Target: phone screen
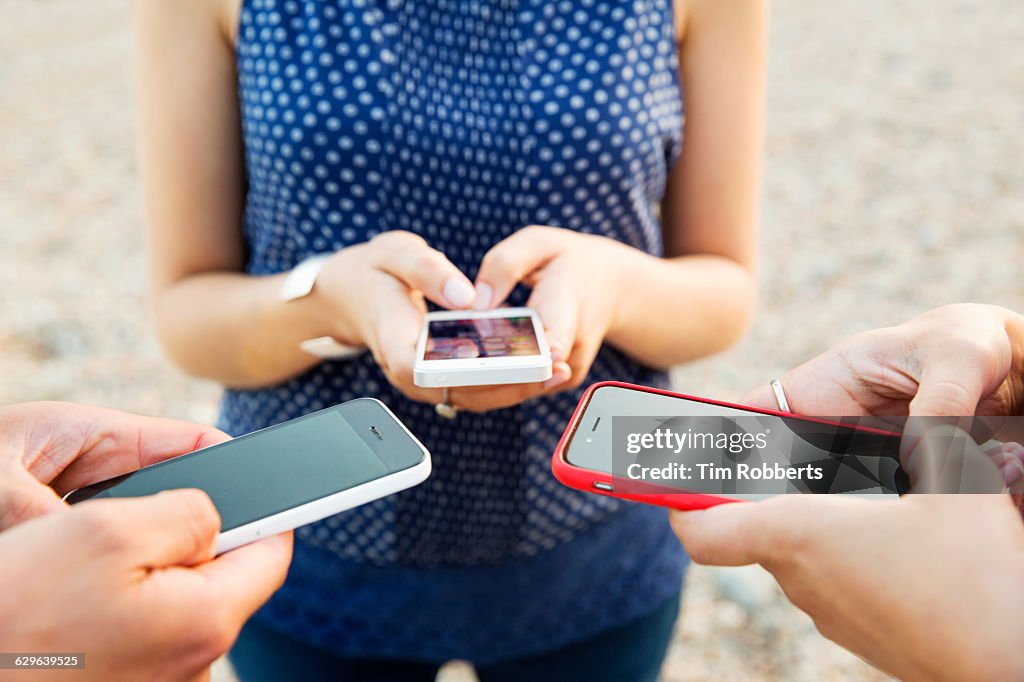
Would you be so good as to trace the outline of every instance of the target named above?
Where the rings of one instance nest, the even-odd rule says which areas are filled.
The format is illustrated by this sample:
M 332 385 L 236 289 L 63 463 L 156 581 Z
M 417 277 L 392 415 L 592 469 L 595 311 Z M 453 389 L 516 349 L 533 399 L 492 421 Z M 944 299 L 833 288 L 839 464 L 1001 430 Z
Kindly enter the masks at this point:
M 640 476 L 670 474 L 671 478 L 643 481 L 685 492 L 695 492 L 753 499 L 789 492 L 826 493 L 893 494 L 905 492 L 909 483 L 899 461 L 899 435 L 796 417 L 782 417 L 616 386 L 607 386 L 596 389 L 565 451 L 565 459 L 574 466 L 610 474 L 626 484 L 614 485 L 619 492 L 629 492 L 630 480 Z M 774 471 L 812 467 L 815 477 L 785 478 L 742 478 L 736 471 Z M 655 444 L 659 430 L 665 438 L 670 432 L 674 442 L 668 448 L 644 450 L 640 443 Z M 730 470 L 718 478 L 715 473 Z
M 428 327 L 428 336 L 424 354 L 424 360 L 447 360 L 540 355 L 541 351 L 539 342 L 535 332 L 533 320 L 529 315 L 502 317 L 431 320 Z
M 200 488 L 209 495 L 222 518 L 222 532 L 238 527 L 416 465 L 424 458 L 423 451 L 394 417 L 375 401 L 360 399 L 302 417 L 75 491 L 67 499 L 72 504 L 93 498 L 115 498 L 147 496 L 169 489 Z

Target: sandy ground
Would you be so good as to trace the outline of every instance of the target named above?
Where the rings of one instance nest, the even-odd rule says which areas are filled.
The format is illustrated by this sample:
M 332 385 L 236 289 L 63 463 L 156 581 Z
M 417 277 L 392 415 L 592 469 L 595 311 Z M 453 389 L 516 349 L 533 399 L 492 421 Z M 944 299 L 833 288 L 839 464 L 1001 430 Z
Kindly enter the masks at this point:
M 857 330 L 896 323 L 928 307 L 955 301 L 990 301 L 1024 310 L 1024 294 L 1016 264 L 1024 261 L 1024 134 L 1024 17 L 1016 0 L 777 0 L 773 5 L 763 236 L 762 306 L 749 338 L 727 354 L 677 370 L 677 385 L 688 392 L 731 399 Z M 139 191 L 133 149 L 134 115 L 129 4 L 126 0 L 0 0 L 0 236 L 0 402 L 60 398 L 202 421 L 213 419 L 217 387 L 183 377 L 161 357 L 148 320 Z M 787 604 L 769 577 L 758 569 L 692 570 L 681 622 L 665 670 L 665 680 L 877 680 L 885 677 L 821 638 L 809 620 Z M 464 668 L 445 671 L 446 680 L 472 679 Z M 230 671 L 221 663 L 215 676 L 230 680 Z

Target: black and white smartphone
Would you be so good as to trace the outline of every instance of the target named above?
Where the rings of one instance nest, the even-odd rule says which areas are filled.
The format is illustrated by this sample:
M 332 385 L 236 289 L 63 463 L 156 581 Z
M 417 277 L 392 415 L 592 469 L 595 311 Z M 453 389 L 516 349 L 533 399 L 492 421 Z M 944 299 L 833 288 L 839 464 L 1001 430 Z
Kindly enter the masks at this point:
M 415 385 L 423 387 L 450 387 L 542 382 L 552 377 L 552 362 L 542 323 L 536 311 L 528 308 L 498 308 L 490 310 L 474 310 L 436 311 L 427 314 L 418 340 L 413 375 Z
M 369 398 L 354 400 L 178 457 L 124 475 L 72 491 L 64 498 L 71 504 L 98 498 L 140 497 L 171 489 L 198 488 L 207 492 L 221 516 L 222 528 L 216 544 L 218 554 L 268 536 L 289 530 L 420 484 L 431 474 L 430 453 L 382 402 Z

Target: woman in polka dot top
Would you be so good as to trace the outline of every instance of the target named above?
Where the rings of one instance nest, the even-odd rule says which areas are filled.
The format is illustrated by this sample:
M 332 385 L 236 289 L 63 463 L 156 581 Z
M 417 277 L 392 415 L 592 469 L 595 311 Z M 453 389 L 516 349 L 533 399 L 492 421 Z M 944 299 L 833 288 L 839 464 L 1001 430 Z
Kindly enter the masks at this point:
M 764 8 L 758 0 L 148 0 L 138 6 L 141 129 L 158 332 L 171 358 L 185 370 L 227 385 L 219 424 L 237 435 L 363 395 L 387 403 L 434 454 L 434 474 L 424 485 L 299 530 L 289 581 L 247 627 L 231 655 L 242 679 L 431 679 L 439 664 L 454 657 L 471 660 L 482 679 L 654 680 L 670 638 L 686 561 L 662 511 L 566 489 L 550 476 L 549 457 L 584 385 L 609 378 L 665 386 L 667 367 L 723 350 L 742 334 L 754 306 L 755 221 L 762 106 Z M 449 398 L 462 411 L 451 421 L 434 412 L 444 394 L 412 385 L 413 346 L 426 308 L 483 308 L 525 303 L 539 310 L 553 347 L 554 375 L 542 385 L 453 389 Z M 279 295 L 289 270 L 318 254 L 329 254 L 310 293 L 284 302 Z M 351 358 L 323 361 L 298 348 L 303 340 L 324 336 L 367 351 Z

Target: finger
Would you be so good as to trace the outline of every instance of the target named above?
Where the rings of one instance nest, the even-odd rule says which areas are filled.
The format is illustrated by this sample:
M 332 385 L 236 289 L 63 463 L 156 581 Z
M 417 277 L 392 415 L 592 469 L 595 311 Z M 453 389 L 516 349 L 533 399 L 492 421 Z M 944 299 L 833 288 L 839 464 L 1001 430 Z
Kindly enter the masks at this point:
M 795 498 L 779 497 L 761 502 L 738 502 L 719 505 L 705 510 L 686 512 L 672 511 L 670 517 L 672 526 L 690 556 L 699 564 L 718 566 L 737 566 L 758 563 L 768 563 L 794 545 L 796 534 L 808 518 L 808 511 L 827 512 L 829 502 L 823 499 L 812 507 Z
M 409 233 L 395 233 L 390 240 L 395 244 L 386 243 L 376 264 L 379 269 L 393 276 L 410 288 L 421 292 L 425 298 L 444 308 L 455 309 L 469 308 L 475 301 L 475 289 L 469 279 L 442 253 L 430 247 L 423 239 Z M 386 233 L 377 239 L 386 239 L 390 233 Z
M 872 428 L 887 431 L 899 432 L 904 426 L 907 418 L 899 416 L 879 416 L 859 414 L 829 415 L 819 415 L 818 416 L 830 417 L 840 423 L 844 423 L 854 428 Z M 765 385 L 757 388 L 742 397 L 739 404 L 744 406 L 777 412 L 782 410 L 770 385 Z M 856 413 L 857 410 L 847 409 L 847 413 Z M 781 381 L 785 387 L 785 376 Z M 807 407 L 807 403 L 802 403 Z
M 763 385 L 746 394 L 740 399 L 740 404 L 751 407 L 776 411 L 781 410 L 775 397 L 774 393 L 769 385 Z
M 565 384 L 571 377 L 571 370 L 567 362 L 553 363 L 551 378 L 544 382 L 480 387 L 472 387 L 452 388 L 449 394 L 449 402 L 455 406 L 473 412 L 482 412 L 510 407 L 551 392 L 553 388 Z
M 573 353 L 578 331 L 582 297 L 576 289 L 576 285 L 555 266 L 544 269 L 539 275 L 527 304 L 536 311 L 544 327 L 553 362 L 568 360 Z
M 503 303 L 517 284 L 527 278 L 529 274 L 542 267 L 558 253 L 558 246 L 551 232 L 554 228 L 532 228 L 528 227 L 518 231 L 494 246 L 484 255 L 476 280 L 476 300 L 473 308 L 480 309 L 496 308 Z
M 179 421 L 142 416 L 93 406 L 55 402 L 38 402 L 4 408 L 0 428 L 7 436 L 7 447 L 17 449 L 18 461 L 38 482 L 50 483 L 63 474 L 62 488 L 76 487 L 131 471 L 155 462 L 224 440 L 227 436 L 213 427 Z
M 284 582 L 292 556 L 293 538 L 291 531 L 249 544 L 226 553 L 209 562 L 198 566 L 195 570 L 214 585 L 215 591 L 220 596 L 224 606 L 239 628 Z
M 108 553 L 119 553 L 134 566 L 142 568 L 154 568 L 172 566 L 192 566 L 214 557 L 215 541 L 220 529 L 220 518 L 210 498 L 202 491 L 194 489 L 182 489 L 158 493 L 154 496 L 124 499 L 104 499 L 85 502 L 72 508 L 86 526 L 82 531 L 95 537 L 98 547 Z
M 77 488 L 145 467 L 228 440 L 229 435 L 209 425 L 155 417 L 148 417 L 87 406 L 71 406 L 72 410 L 66 412 L 68 423 L 58 428 L 72 428 L 70 423 L 76 420 L 88 426 L 88 437 L 82 441 L 79 452 L 65 463 L 65 467 L 52 481 L 53 487 L 62 494 Z M 44 477 L 53 473 L 33 469 L 33 473 Z M 38 461 L 52 461 L 52 458 L 44 457 Z
M 854 372 L 837 359 L 837 352 L 833 349 L 789 371 L 780 378 L 792 414 L 831 416 L 845 415 L 850 416 L 863 416 L 870 412 L 863 403 L 871 398 Z M 773 411 L 783 411 L 769 383 L 758 387 L 741 398 L 741 404 Z
M 1004 478 L 1006 486 L 1012 486 L 1024 477 L 1024 447 L 1019 443 L 1011 442 L 1009 443 L 1002 443 L 997 446 L 985 449 L 984 453 L 998 466 Z
M 425 311 L 422 301 L 411 300 L 407 291 L 402 291 L 400 283 L 395 282 L 395 289 L 379 299 L 379 313 L 373 331 L 374 339 L 370 344 L 376 360 L 393 386 L 412 399 L 437 403 L 441 398 L 441 391 L 437 389 L 423 389 L 415 386 L 413 380 L 416 346 Z
M 746 508 L 753 505 L 736 503 L 720 505 L 706 510 L 684 512 L 672 511 L 670 516 L 673 529 L 689 555 L 698 564 L 717 566 L 737 566 L 758 563 L 764 558 L 762 534 L 758 533 L 756 520 Z
M 994 461 L 977 445 L 968 432 L 954 425 L 935 420 L 932 426 L 918 418 L 907 428 L 919 431 L 910 437 L 905 437 L 904 442 L 913 445 L 904 445 L 901 459 L 910 476 L 910 491 L 917 493 L 1001 493 L 1005 484 L 1003 471 L 999 467 L 999 462 Z
M 925 363 L 921 375 L 917 392 L 910 404 L 909 412 L 911 416 L 968 416 L 973 415 L 986 387 L 987 379 L 972 363 L 964 359 L 950 357 L 938 362 Z
M 560 388 L 572 388 L 580 386 L 586 380 L 595 357 L 600 349 L 601 338 L 577 338 L 568 362 L 571 369 L 571 376 L 568 382 Z
M 11 483 L 0 489 L 0 531 L 2 531 L 36 517 L 65 509 L 68 507 L 53 490 L 24 474 L 26 480 Z
M 552 363 L 552 376 L 543 383 L 544 393 L 549 393 L 556 392 L 570 384 L 573 378 L 574 372 L 573 368 L 570 362 L 560 361 Z
M 145 417 L 126 425 L 126 430 L 119 431 L 117 439 L 103 440 L 96 446 L 82 454 L 52 481 L 52 485 L 61 496 L 75 489 L 146 467 L 229 440 L 230 436 L 218 429 L 208 425 Z
M 795 414 L 822 414 L 821 409 L 827 409 L 836 402 L 833 393 L 845 393 L 839 385 L 837 379 L 821 369 L 828 364 L 825 353 L 787 372 L 778 379 L 781 384 L 791 411 Z M 776 395 L 770 384 L 765 384 L 754 389 L 740 399 L 740 404 L 756 408 L 774 411 L 783 411 Z M 850 414 L 855 413 L 848 409 L 834 414 Z

